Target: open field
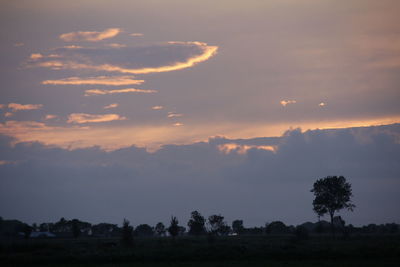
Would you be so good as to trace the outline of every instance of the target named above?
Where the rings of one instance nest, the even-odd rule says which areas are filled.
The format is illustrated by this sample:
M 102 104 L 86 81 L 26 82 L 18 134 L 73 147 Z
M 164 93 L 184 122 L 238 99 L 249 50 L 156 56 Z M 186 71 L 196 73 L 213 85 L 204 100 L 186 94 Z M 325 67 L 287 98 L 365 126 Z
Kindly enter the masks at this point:
M 95 239 L 85 238 L 79 239 L 27 240 L 1 241 L 0 254 L 0 261 L 3 266 L 108 266 L 228 266 L 398 266 L 400 259 L 400 236 L 396 235 L 389 236 L 359 236 L 344 240 L 340 239 L 334 240 L 328 236 L 320 237 L 314 236 L 306 240 L 299 240 L 292 236 L 248 236 L 222 237 L 211 239 L 204 237 L 182 237 L 175 240 L 168 238 L 135 238 L 134 246 L 129 248 L 121 246 L 118 239 Z

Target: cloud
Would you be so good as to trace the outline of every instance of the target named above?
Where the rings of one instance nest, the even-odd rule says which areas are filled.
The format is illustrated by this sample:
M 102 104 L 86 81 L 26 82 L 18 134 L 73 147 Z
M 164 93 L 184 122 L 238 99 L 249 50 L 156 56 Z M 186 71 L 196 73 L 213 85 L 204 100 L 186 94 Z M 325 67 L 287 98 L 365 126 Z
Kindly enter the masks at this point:
M 163 106 L 157 105 L 159 106 L 154 106 L 150 109 L 155 110 L 160 110 L 164 108 Z
M 123 47 L 119 46 L 119 49 L 111 48 L 77 48 L 71 49 L 59 48 L 54 51 L 63 57 L 57 60 L 50 60 L 46 55 L 40 60 L 32 62 L 28 62 L 29 66 L 50 68 L 55 70 L 66 69 L 72 69 L 76 70 L 85 69 L 95 71 L 117 72 L 129 74 L 144 74 L 174 71 L 192 67 L 197 64 L 206 61 L 216 54 L 218 46 L 210 46 L 202 42 L 168 42 L 168 43 L 160 45 L 133 47 Z
M 183 114 L 177 113 L 169 112 L 167 116 L 168 118 L 181 117 L 183 116 Z
M 142 33 L 132 33 L 128 35 L 135 37 L 141 37 L 145 35 Z
M 8 118 L 8 117 L 12 117 L 14 114 L 10 112 L 7 112 L 3 115 Z
M 175 123 L 172 125 L 176 127 L 184 126 L 184 124 L 179 122 Z
M 47 120 L 49 120 L 57 118 L 57 115 L 49 114 L 47 114 L 44 119 Z
M 5 165 L 14 164 L 18 163 L 16 161 L 2 160 L 0 160 L 0 166 Z
M 82 78 L 78 77 L 71 77 L 63 79 L 55 80 L 46 80 L 41 83 L 43 84 L 48 85 L 108 85 L 112 86 L 131 85 L 136 84 L 134 85 L 142 84 L 145 80 L 137 80 L 132 76 L 97 76 L 95 77 Z
M 112 38 L 119 34 L 122 30 L 118 28 L 110 28 L 101 32 L 95 31 L 83 31 L 73 32 L 62 34 L 58 37 L 62 40 L 67 42 L 82 41 L 93 42 L 97 42 L 105 39 Z
M 34 110 L 42 108 L 44 106 L 41 104 L 23 104 L 13 103 L 9 103 L 8 106 L 8 108 L 12 109 L 12 111 L 27 110 Z
M 95 114 L 77 113 L 73 113 L 69 115 L 67 123 L 76 123 L 80 124 L 85 123 L 93 123 L 106 122 L 120 120 L 126 120 L 126 118 L 121 116 L 117 114 Z
M 286 106 L 289 104 L 293 104 L 296 103 L 296 100 L 283 100 L 279 102 L 281 103 L 280 104 L 285 107 Z
M 6 107 L 6 105 L 2 104 L 0 104 L 0 109 L 2 109 Z
M 112 104 L 107 105 L 102 108 L 105 109 L 110 109 L 115 108 L 119 106 L 120 105 L 116 103 L 112 103 Z
M 114 48 L 121 48 L 126 47 L 128 46 L 124 44 L 112 43 L 110 44 L 106 44 L 106 46 Z
M 19 43 L 15 43 L 14 46 L 15 47 L 19 47 L 24 46 L 24 43 L 20 42 Z
M 248 153 L 248 151 L 252 149 L 265 150 L 273 152 L 276 152 L 277 148 L 276 146 L 262 145 L 243 145 L 235 143 L 226 143 L 217 146 L 219 151 L 223 153 L 228 154 L 234 152 L 242 155 Z
M 67 45 L 69 46 L 65 46 L 62 48 L 69 49 L 77 49 L 84 48 L 82 46 L 74 45 Z
M 352 185 L 356 207 L 355 213 L 340 213 L 351 224 L 385 223 L 389 221 L 399 221 L 398 204 L 400 200 L 400 166 L 397 161 L 400 156 L 400 144 L 395 137 L 400 135 L 400 125 L 333 130 L 319 130 L 303 132 L 292 130 L 279 137 L 234 140 L 219 138 L 183 145 L 168 145 L 150 153 L 144 149 L 133 146 L 113 151 L 104 151 L 96 147 L 69 150 L 33 143 L 20 143 L 10 147 L 9 140 L 0 135 L 0 160 L 19 162 L 18 165 L 8 164 L 0 166 L 1 185 L 0 190 L 2 216 L 9 218 L 25 218 L 28 222 L 53 220 L 62 216 L 69 218 L 81 218 L 92 222 L 105 221 L 117 223 L 134 208 L 136 224 L 145 223 L 153 225 L 159 221 L 167 220 L 172 212 L 185 222 L 194 206 L 206 216 L 220 211 L 228 221 L 243 217 L 247 226 L 264 225 L 266 221 L 281 220 L 290 225 L 318 219 L 312 210 L 312 195 L 309 191 L 316 179 L 331 175 L 344 175 Z M 276 152 L 254 148 L 240 154 L 237 150 L 225 154 L 218 148 L 224 144 L 235 144 L 243 146 L 277 146 Z M 267 215 L 259 211 L 269 209 Z M 105 208 L 114 212 L 104 213 Z
M 323 107 L 326 105 L 324 102 L 322 102 L 318 104 L 318 106 Z
M 42 58 L 43 58 L 43 55 L 39 53 L 34 53 L 30 55 L 30 59 L 35 60 Z
M 85 96 L 98 95 L 118 94 L 121 93 L 154 93 L 158 92 L 156 90 L 142 89 L 129 88 L 126 88 L 122 89 L 107 90 L 103 89 L 93 89 L 85 90 Z

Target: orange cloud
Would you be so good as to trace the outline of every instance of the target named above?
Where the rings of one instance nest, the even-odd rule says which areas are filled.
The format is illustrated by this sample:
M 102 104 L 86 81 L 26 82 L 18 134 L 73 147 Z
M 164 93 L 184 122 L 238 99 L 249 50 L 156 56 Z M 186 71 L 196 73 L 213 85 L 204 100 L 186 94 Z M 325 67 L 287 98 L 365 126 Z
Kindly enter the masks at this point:
M 296 103 L 296 100 L 283 100 L 279 102 L 281 103 L 280 104 L 285 107 L 286 106 L 289 104 L 293 104 Z
M 8 106 L 8 108 L 12 109 L 15 113 L 15 111 L 24 110 L 34 110 L 42 108 L 44 106 L 41 104 L 26 104 L 26 105 L 15 103 L 9 103 Z
M 42 58 L 43 58 L 43 55 L 39 53 L 34 53 L 30 55 L 30 59 L 35 60 Z
M 107 90 L 101 89 L 93 89 L 85 90 L 85 96 L 98 95 L 116 94 L 121 93 L 154 93 L 158 92 L 155 90 L 141 89 L 129 88 L 126 88 L 122 89 Z
M 0 104 L 0 109 L 2 109 L 6 107 L 6 105 L 2 104 Z
M 177 113 L 169 112 L 167 116 L 168 118 L 181 117 L 184 115 L 182 114 Z
M 118 120 L 126 120 L 126 118 L 121 116 L 117 114 L 95 114 L 77 113 L 73 113 L 69 115 L 67 123 L 76 123 L 80 124 L 85 123 L 91 123 L 106 122 Z
M 35 64 L 35 66 L 44 67 L 50 68 L 55 70 L 66 69 L 87 69 L 97 71 L 118 72 L 122 73 L 135 74 L 144 74 L 166 72 L 179 70 L 191 67 L 199 63 L 207 60 L 217 53 L 218 47 L 216 46 L 209 46 L 205 43 L 199 42 L 169 42 L 169 44 L 196 45 L 203 53 L 191 57 L 182 62 L 176 62 L 170 65 L 155 67 L 150 67 L 138 68 L 134 69 L 121 67 L 116 65 L 108 64 L 93 65 L 86 63 L 80 63 L 73 61 L 46 61 L 40 62 Z
M 183 123 L 177 122 L 178 123 L 174 123 L 173 126 L 177 127 L 185 125 Z
M 142 33 L 132 33 L 128 35 L 135 37 L 141 37 L 145 35 Z
M 78 41 L 82 41 L 95 42 L 114 37 L 120 33 L 122 29 L 116 28 L 110 28 L 101 32 L 95 31 L 83 31 L 73 32 L 62 34 L 58 37 L 62 40 L 68 42 Z
M 104 85 L 117 86 L 126 85 L 141 84 L 145 81 L 143 80 L 137 80 L 133 78 L 135 77 L 129 76 L 99 76 L 95 77 L 82 78 L 76 77 L 71 77 L 63 79 L 55 80 L 46 80 L 42 82 L 42 84 L 59 85 Z
M 49 120 L 57 118 L 57 115 L 49 114 L 47 115 L 46 115 L 44 119 L 47 120 Z
M 110 44 L 106 44 L 106 46 L 114 48 L 122 48 L 128 46 L 124 44 L 112 43 Z
M 300 127 L 303 131 L 315 129 L 331 129 L 368 126 L 392 124 L 400 122 L 400 116 L 395 117 L 387 117 L 346 120 L 309 122 L 289 122 L 277 124 L 254 122 L 244 123 L 212 122 L 208 121 L 206 122 L 190 123 L 190 125 L 185 125 L 185 131 L 180 127 L 171 127 L 169 121 L 163 124 L 151 125 L 147 124 L 139 125 L 131 125 L 117 124 L 112 127 L 102 124 L 94 124 L 82 126 L 78 123 L 65 126 L 50 126 L 41 122 L 23 121 L 7 121 L 4 123 L 0 123 L 0 134 L 14 137 L 17 142 L 27 142 L 38 141 L 48 145 L 54 145 L 69 149 L 82 148 L 94 146 L 98 146 L 106 150 L 112 150 L 133 145 L 145 147 L 150 151 L 158 150 L 162 145 L 169 144 L 188 144 L 200 141 L 207 141 L 210 136 L 220 135 L 231 139 L 263 137 L 280 136 L 286 131 L 291 128 L 296 128 Z M 257 149 L 271 150 L 267 145 L 266 147 Z
M 13 116 L 13 113 L 9 112 L 7 112 L 3 115 L 8 118 L 9 117 Z
M 322 102 L 318 104 L 318 106 L 323 107 L 326 105 L 324 102 Z
M 119 104 L 115 103 L 113 103 L 109 105 L 103 107 L 103 109 L 110 109 L 115 108 L 119 106 Z
M 267 146 L 247 145 L 242 145 L 234 143 L 226 143 L 228 144 L 224 144 L 218 145 L 218 150 L 223 153 L 226 154 L 228 154 L 232 152 L 235 152 L 239 154 L 245 154 L 251 149 L 268 150 L 266 151 L 276 152 L 277 148 L 278 147 L 272 146 Z
M 153 105 L 152 110 L 159 110 L 163 109 L 163 106 L 154 106 Z

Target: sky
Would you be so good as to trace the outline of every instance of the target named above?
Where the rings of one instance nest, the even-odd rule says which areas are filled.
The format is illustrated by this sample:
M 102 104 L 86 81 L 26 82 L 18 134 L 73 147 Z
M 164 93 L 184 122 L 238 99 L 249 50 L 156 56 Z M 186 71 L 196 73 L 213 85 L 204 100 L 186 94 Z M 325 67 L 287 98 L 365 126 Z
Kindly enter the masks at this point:
M 185 221 L 193 209 L 205 214 L 222 213 L 229 221 L 241 217 L 247 225 L 259 225 L 278 219 L 293 224 L 317 219 L 311 209 L 312 196 L 309 191 L 315 179 L 331 175 L 344 175 L 354 186 L 355 213 L 342 213 L 353 224 L 400 221 L 400 215 L 395 204 L 399 202 L 400 82 L 400 3 L 396 0 L 353 0 L 342 2 L 332 0 L 204 1 L 169 0 L 95 1 L 6 0 L 0 2 L 0 48 L 2 56 L 0 63 L 1 88 L 0 93 L 0 216 L 34 222 L 57 220 L 61 217 L 80 218 L 95 222 L 108 221 L 119 223 L 126 217 L 134 223 L 167 222 L 172 213 Z

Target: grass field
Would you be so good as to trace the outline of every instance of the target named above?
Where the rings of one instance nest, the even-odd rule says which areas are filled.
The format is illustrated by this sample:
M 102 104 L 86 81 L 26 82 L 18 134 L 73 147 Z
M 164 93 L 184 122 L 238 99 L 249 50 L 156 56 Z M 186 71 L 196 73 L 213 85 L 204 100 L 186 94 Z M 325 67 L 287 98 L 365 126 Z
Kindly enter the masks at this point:
M 210 240 L 206 237 L 182 237 L 175 240 L 168 238 L 135 238 L 133 247 L 122 247 L 117 239 L 104 239 L 84 238 L 78 239 L 28 240 L 0 241 L 0 260 L 1 266 L 107 266 L 221 266 L 361 266 L 399 266 L 400 260 L 400 236 L 396 235 L 389 236 L 360 236 L 347 239 L 333 239 L 327 236 L 319 237 L 312 237 L 306 240 L 299 240 L 292 236 L 245 236 L 221 237 Z

